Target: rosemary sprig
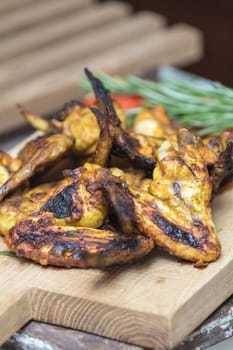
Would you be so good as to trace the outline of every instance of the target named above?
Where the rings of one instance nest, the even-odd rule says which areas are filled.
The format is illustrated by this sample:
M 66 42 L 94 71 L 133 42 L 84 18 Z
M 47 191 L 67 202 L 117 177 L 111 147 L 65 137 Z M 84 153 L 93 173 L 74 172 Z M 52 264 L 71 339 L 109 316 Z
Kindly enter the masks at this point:
M 139 95 L 144 97 L 144 107 L 151 107 L 157 104 L 163 105 L 170 117 L 178 120 L 187 127 L 200 129 L 198 132 L 199 135 L 212 134 L 218 134 L 227 129 L 233 127 L 233 89 L 226 87 L 218 82 L 214 82 L 209 84 L 201 84 L 197 81 L 188 81 L 181 79 L 163 80 L 159 82 L 150 81 L 130 75 L 120 78 L 114 78 L 104 73 L 101 73 L 97 76 L 102 80 L 106 87 L 114 93 Z M 86 90 L 90 92 L 91 88 L 86 79 L 79 84 Z M 130 115 L 131 120 L 139 109 L 127 110 L 127 115 Z
M 11 256 L 12 257 L 16 257 L 16 254 L 13 252 L 9 250 L 2 250 L 1 252 L 0 250 L 0 255 Z

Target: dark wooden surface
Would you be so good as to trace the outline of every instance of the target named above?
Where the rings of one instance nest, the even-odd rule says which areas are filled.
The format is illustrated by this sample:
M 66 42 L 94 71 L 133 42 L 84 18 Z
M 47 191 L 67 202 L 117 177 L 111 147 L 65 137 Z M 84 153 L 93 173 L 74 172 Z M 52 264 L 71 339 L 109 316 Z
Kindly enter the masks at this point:
M 57 326 L 40 323 L 35 321 L 31 321 L 21 330 L 15 334 L 4 344 L 0 348 L 0 350 L 105 350 L 109 349 L 118 350 L 142 350 L 142 348 L 94 335 L 75 330 L 65 328 Z M 203 350 L 213 345 L 229 338 L 233 335 L 233 295 L 196 330 L 183 342 L 174 350 Z

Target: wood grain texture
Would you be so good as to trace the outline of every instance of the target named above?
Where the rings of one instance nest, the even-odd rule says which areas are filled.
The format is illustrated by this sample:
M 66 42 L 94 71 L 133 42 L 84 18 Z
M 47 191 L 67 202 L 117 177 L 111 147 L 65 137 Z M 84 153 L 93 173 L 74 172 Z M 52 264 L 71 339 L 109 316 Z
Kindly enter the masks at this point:
M 118 340 L 150 347 L 155 345 L 155 338 L 157 350 L 164 348 L 163 342 L 168 332 L 166 318 L 157 316 L 156 321 L 157 323 L 156 330 L 154 326 L 155 319 L 148 313 L 138 312 L 127 308 L 116 306 L 110 306 L 103 302 L 95 302 L 82 298 L 70 297 L 70 296 L 47 292 L 39 289 L 32 289 L 32 314 L 34 319 L 49 323 L 63 325 L 93 333 L 118 339 Z
M 120 342 L 114 341 L 108 338 L 97 336 L 93 334 L 34 321 L 28 323 L 25 327 L 16 333 L 5 343 L 0 348 L 0 350 L 23 350 L 29 342 L 38 350 L 49 348 L 59 350 L 103 350 L 107 349 L 126 350 L 142 350 L 142 348 Z M 233 297 L 231 297 L 220 307 L 199 327 L 192 333 L 181 343 L 173 350 L 203 350 L 233 336 Z

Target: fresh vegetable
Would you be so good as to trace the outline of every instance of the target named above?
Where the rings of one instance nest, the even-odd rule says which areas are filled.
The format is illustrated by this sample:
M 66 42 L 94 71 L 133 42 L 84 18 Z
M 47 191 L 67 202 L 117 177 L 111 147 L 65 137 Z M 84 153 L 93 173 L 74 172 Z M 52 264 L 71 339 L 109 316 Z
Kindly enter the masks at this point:
M 99 77 L 108 89 L 117 94 L 139 95 L 142 99 L 144 107 L 151 107 L 157 104 L 163 105 L 166 109 L 171 118 L 178 119 L 181 123 L 187 127 L 197 129 L 198 135 L 213 134 L 218 134 L 225 130 L 233 127 L 233 89 L 227 87 L 217 82 L 213 82 L 213 84 L 203 84 L 193 81 L 186 81 L 182 79 L 170 80 L 165 80 L 158 82 L 150 81 L 130 75 L 120 78 L 114 78 L 102 72 Z M 90 86 L 85 79 L 79 84 L 89 92 Z M 128 115 L 135 115 L 140 109 L 130 108 L 127 112 Z
M 117 94 L 113 94 L 112 97 L 114 101 L 116 101 L 120 105 L 124 112 L 125 111 L 129 109 L 133 109 L 139 107 L 141 107 L 143 103 L 143 99 L 141 96 L 135 95 L 127 95 Z M 82 102 L 87 106 L 93 105 L 95 102 L 95 97 L 91 95 L 84 98 Z

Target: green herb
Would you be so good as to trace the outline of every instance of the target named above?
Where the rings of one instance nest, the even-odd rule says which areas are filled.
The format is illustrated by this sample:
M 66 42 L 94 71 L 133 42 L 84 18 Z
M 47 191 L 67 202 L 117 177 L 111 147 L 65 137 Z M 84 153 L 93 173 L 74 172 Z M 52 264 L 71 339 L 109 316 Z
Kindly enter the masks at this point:
M 11 256 L 12 257 L 16 257 L 16 254 L 14 252 L 7 250 L 2 250 L 1 252 L 0 250 L 0 255 Z
M 160 82 L 153 82 L 130 75 L 120 78 L 114 78 L 104 73 L 98 74 L 98 76 L 109 90 L 110 89 L 113 93 L 128 94 L 136 94 L 142 96 L 145 102 L 144 107 L 151 107 L 157 104 L 163 105 L 167 111 L 170 117 L 178 120 L 184 125 L 191 128 L 198 128 L 198 135 L 213 134 L 218 134 L 227 129 L 233 127 L 233 89 L 226 87 L 220 83 L 214 82 L 208 85 L 193 81 L 188 81 L 181 79 L 169 80 L 167 79 Z M 92 91 L 89 83 L 86 79 L 81 81 L 80 85 L 87 91 Z M 139 111 L 138 108 L 133 110 L 126 111 L 131 117 Z
M 222 228 L 218 228 L 217 230 L 216 228 L 216 232 L 219 233 L 223 230 Z

